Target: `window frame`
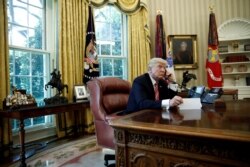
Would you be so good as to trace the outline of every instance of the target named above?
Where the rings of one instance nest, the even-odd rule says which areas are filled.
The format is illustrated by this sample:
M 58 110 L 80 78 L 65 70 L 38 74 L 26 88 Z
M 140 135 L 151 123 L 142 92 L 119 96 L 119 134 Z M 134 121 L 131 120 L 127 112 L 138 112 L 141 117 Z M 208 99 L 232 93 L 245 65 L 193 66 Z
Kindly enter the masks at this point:
M 97 50 L 98 54 L 98 58 L 100 71 L 100 76 L 104 77 L 116 77 L 121 78 L 127 80 L 128 78 L 128 50 L 127 52 L 128 44 L 128 36 L 127 38 L 128 30 L 128 20 L 127 15 L 120 11 L 122 18 L 121 17 L 122 22 L 121 27 L 122 27 L 121 38 L 121 56 L 113 56 L 112 54 L 112 50 L 110 51 L 111 55 L 101 55 L 100 52 L 101 48 L 98 49 L 100 50 Z M 114 75 L 114 61 L 117 60 L 121 60 L 125 61 L 123 65 L 127 68 L 123 68 L 123 74 L 122 76 Z M 103 74 L 103 65 L 102 61 L 106 59 L 111 59 L 112 61 L 112 75 L 108 76 L 107 75 L 105 76 Z M 115 6 L 111 4 L 108 4 L 108 6 L 111 6 L 115 8 Z M 96 36 L 96 43 L 99 43 L 99 41 L 98 40 Z M 115 40 L 111 42 L 116 42 Z M 111 25 L 110 22 L 109 25 Z M 112 34 L 113 33 L 109 34 L 112 35 Z M 99 9 L 94 9 L 97 10 Z
M 28 53 L 33 54 L 31 53 L 45 54 L 49 56 L 47 57 L 46 57 L 45 66 L 44 68 L 48 69 L 48 70 L 46 74 L 48 75 L 42 77 L 45 78 L 44 83 L 45 85 L 48 80 L 49 82 L 50 75 L 49 75 L 51 70 L 49 69 L 54 69 L 54 68 L 56 64 L 55 59 L 56 61 L 56 40 L 57 34 L 55 33 L 57 20 L 55 21 L 57 13 L 56 1 L 52 1 L 44 0 L 43 3 L 44 3 L 43 12 L 43 18 L 45 22 L 44 25 L 42 35 L 44 39 L 43 41 L 43 45 L 42 49 L 37 49 L 29 48 L 29 46 L 25 47 L 22 47 L 9 44 L 9 51 L 13 50 L 30 52 Z M 53 128 L 54 130 L 56 125 L 55 123 L 55 119 L 54 115 L 47 115 L 49 116 L 44 116 L 45 122 L 45 123 L 38 124 L 30 126 L 25 126 L 25 130 L 28 132 L 31 132 L 39 130 L 43 130 L 49 128 Z M 18 134 L 19 127 L 17 126 L 18 127 L 13 127 L 12 131 L 13 136 L 19 135 Z M 47 90 L 46 97 L 50 97 L 54 92 L 50 90 Z M 13 23 L 8 22 L 8 26 L 9 25 Z M 32 74 L 28 77 L 32 78 Z M 13 124 L 17 124 L 17 121 L 16 123 Z M 43 137 L 45 136 L 40 136 Z

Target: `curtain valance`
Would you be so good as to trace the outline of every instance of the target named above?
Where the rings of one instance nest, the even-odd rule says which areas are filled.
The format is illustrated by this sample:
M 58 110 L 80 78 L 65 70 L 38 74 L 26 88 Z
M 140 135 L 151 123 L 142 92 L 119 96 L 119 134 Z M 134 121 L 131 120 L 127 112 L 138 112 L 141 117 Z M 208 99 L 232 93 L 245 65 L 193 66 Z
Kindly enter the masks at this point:
M 86 0 L 93 5 L 93 6 L 98 8 L 103 6 L 107 4 L 107 3 L 112 4 L 113 4 L 123 12 L 127 14 L 131 14 L 135 13 L 141 9 L 141 7 L 147 8 L 147 0 Z

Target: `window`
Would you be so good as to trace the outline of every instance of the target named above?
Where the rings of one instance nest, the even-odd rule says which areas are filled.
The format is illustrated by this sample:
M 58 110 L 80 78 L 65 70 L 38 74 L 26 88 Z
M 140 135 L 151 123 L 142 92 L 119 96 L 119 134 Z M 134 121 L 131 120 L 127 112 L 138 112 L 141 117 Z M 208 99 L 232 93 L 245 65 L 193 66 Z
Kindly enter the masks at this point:
M 33 95 L 36 99 L 37 104 L 39 105 L 43 104 L 43 99 L 48 96 L 50 92 L 45 91 L 44 86 L 48 81 L 50 72 L 50 65 L 51 55 L 46 46 L 47 42 L 45 27 L 49 25 L 46 21 L 46 4 L 44 0 L 8 0 L 8 24 L 9 46 L 9 58 L 10 80 L 10 84 L 14 86 L 18 89 L 25 89 L 27 93 Z M 53 123 L 52 115 L 34 118 L 24 120 L 25 127 L 34 127 L 40 125 L 48 125 Z M 13 119 L 12 124 L 13 131 L 18 130 L 19 122 Z
M 95 25 L 96 37 L 98 56 L 100 71 L 100 76 L 112 76 L 124 79 L 127 79 L 127 51 L 126 53 L 127 45 L 127 38 L 126 34 L 127 26 L 127 22 L 126 15 L 123 14 L 112 5 L 107 5 L 100 9 L 95 9 Z

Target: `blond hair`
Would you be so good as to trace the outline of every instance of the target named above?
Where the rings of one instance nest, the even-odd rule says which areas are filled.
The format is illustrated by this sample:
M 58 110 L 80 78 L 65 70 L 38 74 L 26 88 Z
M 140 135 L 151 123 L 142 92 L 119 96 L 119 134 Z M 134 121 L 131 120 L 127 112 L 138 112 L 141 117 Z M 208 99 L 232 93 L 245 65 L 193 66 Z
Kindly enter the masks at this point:
M 166 60 L 165 60 L 161 58 L 153 58 L 149 61 L 148 66 L 148 70 L 151 71 L 149 70 L 155 66 L 160 63 L 161 64 L 163 64 L 166 68 L 167 64 Z

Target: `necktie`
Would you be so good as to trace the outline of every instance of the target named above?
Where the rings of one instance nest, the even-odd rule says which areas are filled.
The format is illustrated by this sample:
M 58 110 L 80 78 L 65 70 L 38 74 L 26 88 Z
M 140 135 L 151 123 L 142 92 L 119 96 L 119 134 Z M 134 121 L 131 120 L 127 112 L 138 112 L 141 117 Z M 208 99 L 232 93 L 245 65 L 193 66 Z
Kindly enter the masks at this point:
M 158 83 L 155 83 L 154 85 L 155 99 L 155 100 L 159 100 L 159 96 Z

